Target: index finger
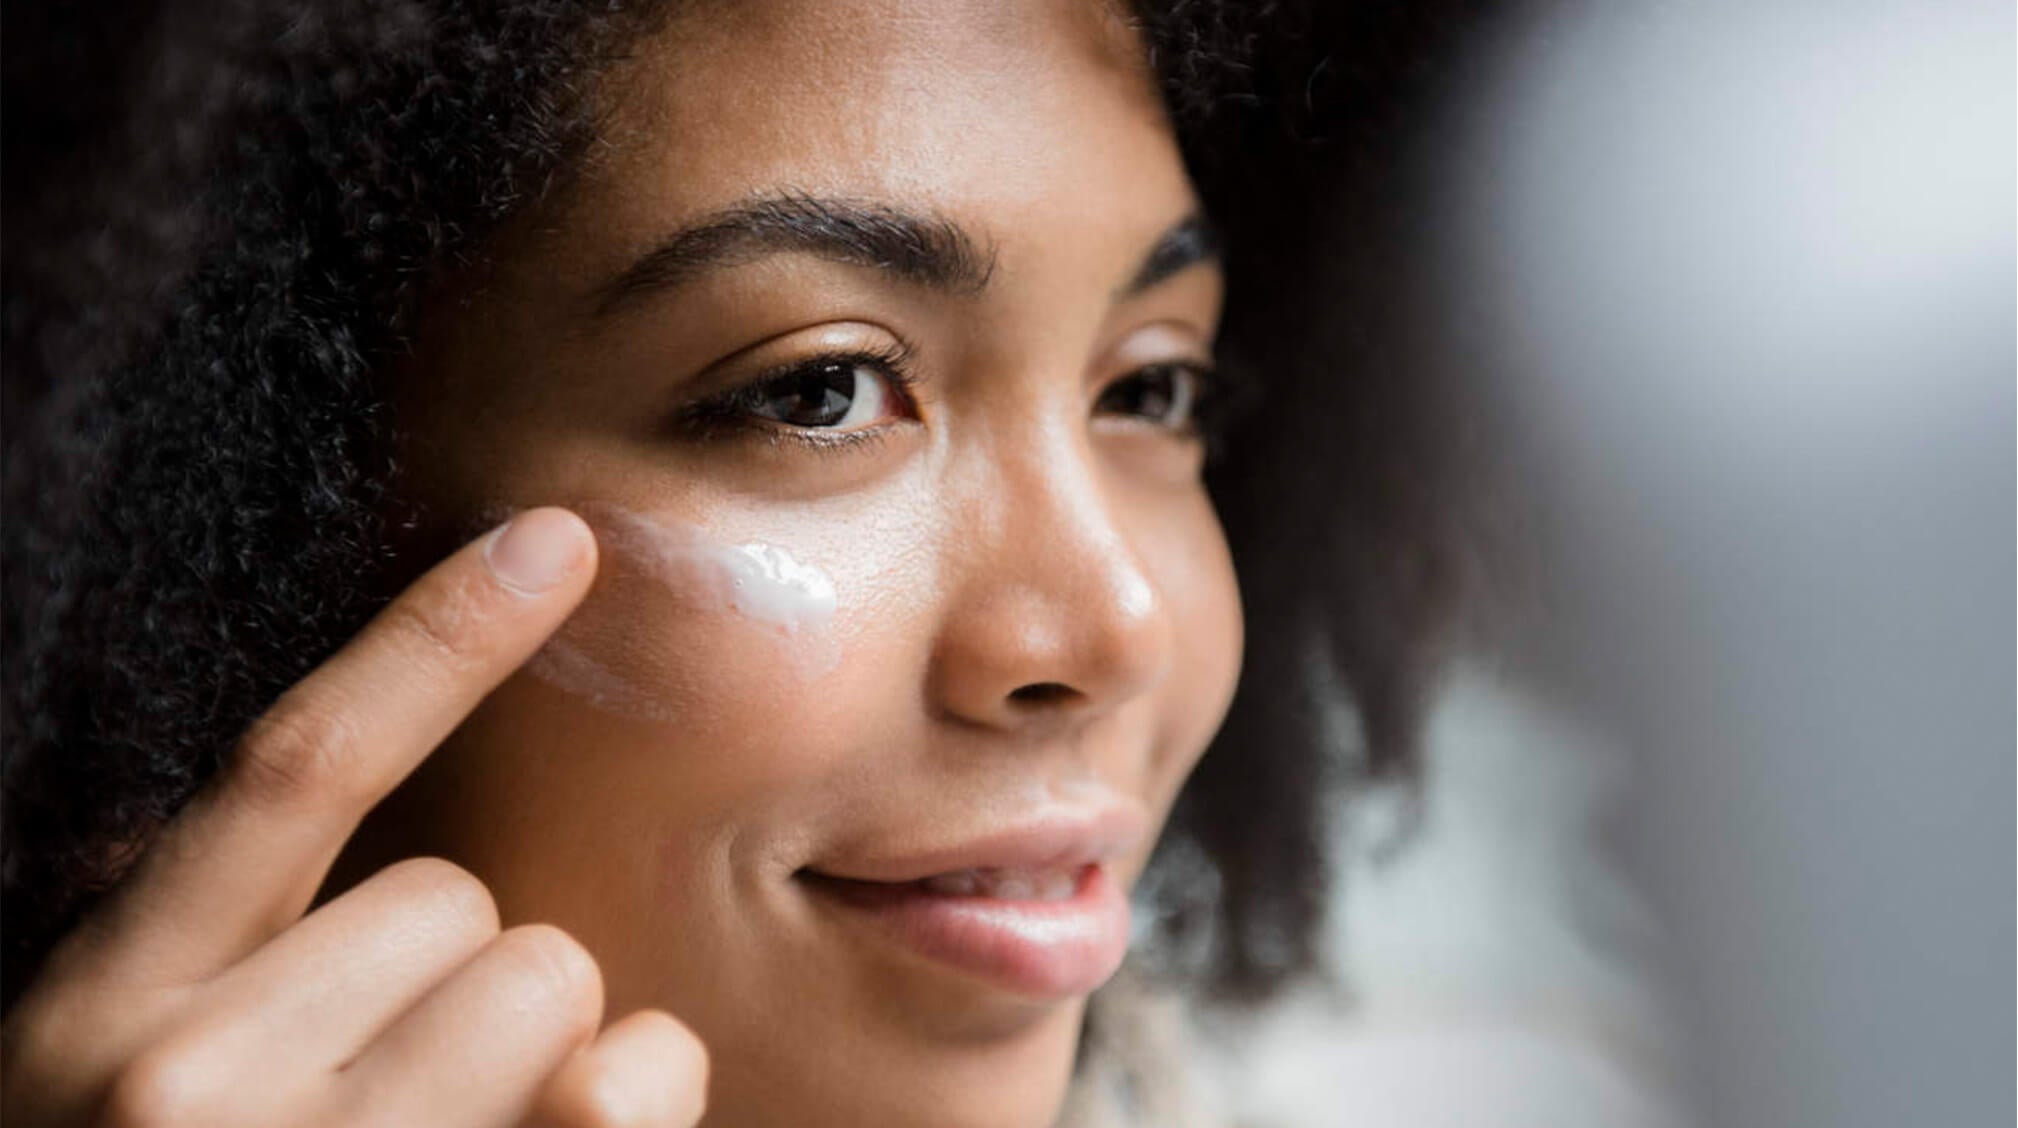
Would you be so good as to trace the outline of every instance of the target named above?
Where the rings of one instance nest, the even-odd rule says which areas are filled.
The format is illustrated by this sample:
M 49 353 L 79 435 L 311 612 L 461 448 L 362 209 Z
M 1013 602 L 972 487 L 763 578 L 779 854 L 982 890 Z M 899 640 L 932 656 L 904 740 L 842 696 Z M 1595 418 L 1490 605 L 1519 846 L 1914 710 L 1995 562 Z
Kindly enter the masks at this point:
M 150 845 L 127 879 L 94 914 L 78 937 L 100 970 L 124 967 L 155 984 L 192 983 L 231 965 L 300 917 L 341 848 L 367 812 L 413 770 L 487 694 L 530 657 L 584 597 L 595 572 L 595 539 L 581 518 L 561 508 L 527 510 L 439 563 L 386 606 L 354 639 L 280 698 L 244 735 L 231 762 Z

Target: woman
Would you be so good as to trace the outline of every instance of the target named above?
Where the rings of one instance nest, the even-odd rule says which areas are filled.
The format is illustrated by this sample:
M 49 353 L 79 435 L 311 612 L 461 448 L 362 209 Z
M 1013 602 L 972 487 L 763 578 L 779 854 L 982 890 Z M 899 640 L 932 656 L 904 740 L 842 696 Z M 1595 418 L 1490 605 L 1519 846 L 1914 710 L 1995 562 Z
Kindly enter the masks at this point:
M 163 20 L 159 97 L 125 121 L 129 139 L 161 114 L 183 131 L 100 194 L 147 198 L 187 171 L 203 203 L 147 230 L 152 275 L 83 270 L 75 257 L 9 254 L 12 338 L 58 439 L 17 444 L 10 487 L 7 1110 L 11 1122 L 676 1123 L 708 1123 L 1045 1124 L 1056 1116 L 1075 1071 L 1087 1006 L 1129 946 L 1128 891 L 1174 982 L 1259 992 L 1306 968 L 1317 908 L 1322 768 L 1297 670 L 1329 651 L 1354 680 L 1374 768 L 1406 756 L 1417 684 L 1452 593 L 1427 502 L 1442 483 L 1398 385 L 1342 381 L 1318 319 L 1333 307 L 1329 164 L 1306 151 L 1338 90 L 1335 22 L 1202 6 L 778 4 L 641 9 L 366 4 L 322 15 L 233 10 L 225 23 Z M 1276 397 L 1234 425 L 1215 485 L 1242 585 L 1202 476 L 1210 411 L 1233 387 L 1213 357 Z M 103 201 L 55 187 L 86 147 L 59 152 L 31 214 L 104 216 Z

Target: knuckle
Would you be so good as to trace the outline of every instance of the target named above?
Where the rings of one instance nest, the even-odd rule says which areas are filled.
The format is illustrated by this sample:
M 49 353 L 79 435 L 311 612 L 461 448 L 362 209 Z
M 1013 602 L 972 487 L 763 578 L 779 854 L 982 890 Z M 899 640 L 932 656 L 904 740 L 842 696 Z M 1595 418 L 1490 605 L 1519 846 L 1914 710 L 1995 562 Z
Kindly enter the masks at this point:
M 215 1072 L 203 1053 L 188 1045 L 173 1043 L 143 1051 L 116 1074 L 103 1105 L 101 1123 L 107 1128 L 163 1128 L 212 1124 L 217 1121 Z
M 637 1101 L 622 1089 L 604 1065 L 587 1060 L 562 1071 L 541 1096 L 539 1105 L 542 1123 L 570 1128 L 628 1128 L 632 1125 L 654 1125 L 654 1121 L 641 1116 Z
M 243 783 L 264 798 L 284 802 L 364 791 L 366 782 L 360 778 L 363 753 L 359 724 L 342 709 L 301 698 L 284 698 L 255 722 L 241 740 L 236 766 Z
M 397 862 L 383 871 L 383 878 L 398 885 L 418 911 L 439 922 L 458 935 L 495 936 L 499 930 L 499 914 L 494 897 L 486 885 L 467 870 L 445 859 L 436 857 L 416 857 Z
M 426 586 L 385 606 L 384 623 L 392 634 L 407 641 L 427 659 L 444 664 L 454 671 L 472 664 L 483 650 L 488 617 L 482 613 L 480 597 L 467 582 L 444 581 Z
M 527 992 L 535 1003 L 559 1010 L 567 1019 L 571 1030 L 591 1030 L 600 1017 L 602 986 L 599 968 L 587 950 L 569 934 L 553 925 L 533 924 L 514 927 L 501 934 L 495 944 L 513 982 L 513 990 Z

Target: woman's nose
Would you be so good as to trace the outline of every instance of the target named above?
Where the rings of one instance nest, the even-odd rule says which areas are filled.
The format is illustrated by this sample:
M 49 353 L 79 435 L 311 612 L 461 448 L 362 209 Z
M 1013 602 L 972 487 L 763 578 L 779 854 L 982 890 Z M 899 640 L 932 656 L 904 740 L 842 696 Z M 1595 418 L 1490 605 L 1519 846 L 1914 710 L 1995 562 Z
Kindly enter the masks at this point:
M 934 649 L 931 694 L 944 712 L 971 723 L 1004 730 L 1098 716 L 1146 693 L 1170 668 L 1174 638 L 1167 605 L 1079 451 L 1067 458 L 1055 451 L 1022 474 L 1005 473 L 970 511 L 953 537 L 958 574 Z

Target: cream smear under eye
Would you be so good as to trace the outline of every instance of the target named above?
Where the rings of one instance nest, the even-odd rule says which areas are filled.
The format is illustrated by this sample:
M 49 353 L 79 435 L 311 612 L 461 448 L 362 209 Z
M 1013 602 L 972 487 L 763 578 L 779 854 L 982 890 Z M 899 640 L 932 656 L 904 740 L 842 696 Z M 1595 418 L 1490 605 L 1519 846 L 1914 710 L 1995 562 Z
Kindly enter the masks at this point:
M 778 545 L 757 541 L 728 543 L 695 526 L 599 502 L 576 510 L 594 529 L 605 558 L 603 568 L 661 583 L 682 611 L 732 615 L 779 639 L 781 664 L 802 676 L 821 675 L 838 665 L 839 647 L 827 629 L 839 604 L 835 587 L 827 573 Z M 592 653 L 577 632 L 564 626 L 525 667 L 527 672 L 602 709 L 641 720 L 667 722 L 676 720 L 664 691 Z
M 704 601 L 730 608 L 745 616 L 797 636 L 825 627 L 838 605 L 833 581 L 818 567 L 799 561 L 782 547 L 762 542 L 727 544 L 714 539 L 695 526 L 660 521 L 626 510 L 599 506 L 587 514 L 606 544 L 642 571 L 672 586 L 683 600 Z

